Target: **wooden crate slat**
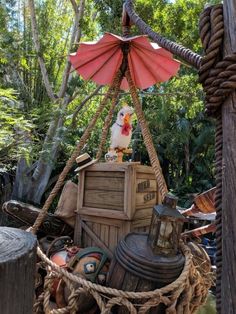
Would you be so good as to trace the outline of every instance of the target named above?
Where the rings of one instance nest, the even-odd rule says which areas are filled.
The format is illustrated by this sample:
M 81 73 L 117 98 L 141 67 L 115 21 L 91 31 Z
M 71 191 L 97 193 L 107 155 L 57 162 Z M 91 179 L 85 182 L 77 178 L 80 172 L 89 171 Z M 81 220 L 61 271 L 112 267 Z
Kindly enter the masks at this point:
M 145 192 L 152 192 L 152 191 L 156 192 L 157 190 L 157 184 L 156 180 L 152 180 L 147 178 L 143 179 L 144 178 L 137 178 L 136 181 L 136 192 L 138 193 Z
M 139 228 L 145 226 L 150 226 L 151 220 L 151 216 L 150 216 L 148 217 L 147 217 L 143 219 L 136 220 L 132 222 L 132 228 Z
M 153 173 L 137 172 L 136 173 L 137 179 L 142 179 L 147 180 L 147 179 L 151 180 L 155 180 L 156 182 L 156 178 L 155 175 Z
M 136 208 L 142 208 L 153 207 L 157 202 L 156 203 L 157 193 L 155 192 L 146 192 L 142 193 L 137 193 L 136 196 Z
M 84 201 L 83 206 L 88 207 L 101 208 L 105 209 L 122 210 L 124 207 L 124 193 L 121 191 L 110 191 L 90 190 L 85 190 L 84 193 Z
M 119 191 L 123 192 L 124 190 L 124 177 L 116 178 L 118 177 L 113 177 L 95 176 L 97 177 L 90 176 L 86 176 L 85 183 L 85 190 L 101 190 L 106 192 L 107 191 Z
M 124 178 L 124 171 L 121 172 L 117 171 L 111 171 L 113 172 L 105 171 L 107 172 L 101 171 L 86 171 L 86 177 L 96 177 L 111 178 L 109 177 L 116 178 Z
M 116 246 L 118 242 L 118 228 L 115 226 L 110 226 L 109 229 L 109 248 L 113 251 L 114 251 Z
M 152 216 L 152 212 L 153 208 L 151 207 L 147 208 L 141 209 L 137 211 L 136 212 L 134 218 L 133 216 L 133 221 L 145 218 L 151 216 Z

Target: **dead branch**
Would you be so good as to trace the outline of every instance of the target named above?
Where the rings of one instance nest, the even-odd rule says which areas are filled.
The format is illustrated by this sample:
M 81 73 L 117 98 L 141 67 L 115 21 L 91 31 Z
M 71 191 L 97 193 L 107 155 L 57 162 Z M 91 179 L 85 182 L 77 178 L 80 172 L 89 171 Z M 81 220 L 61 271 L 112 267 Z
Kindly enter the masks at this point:
M 71 3 L 74 10 L 75 14 L 77 14 L 79 10 L 78 11 L 78 7 L 77 4 L 75 0 L 70 0 Z
M 75 19 L 72 32 L 69 49 L 69 52 L 71 52 L 72 48 L 75 43 L 77 44 L 80 40 L 81 36 L 81 30 L 80 23 L 83 17 L 84 12 L 85 0 L 81 0 L 78 8 L 76 1 L 72 0 L 71 1 L 72 5 L 75 12 Z M 67 60 L 63 75 L 62 83 L 58 95 L 59 98 L 62 98 L 65 94 L 70 74 L 71 66 L 71 64 L 69 60 Z
M 37 25 L 35 10 L 34 0 L 28 0 L 28 2 L 30 13 L 31 18 L 32 32 L 35 49 L 37 54 L 39 63 L 41 70 L 42 75 L 45 87 L 47 91 L 47 93 L 50 99 L 54 102 L 56 99 L 56 98 L 49 80 L 48 72 L 47 71 L 41 49 L 39 38 L 38 26 Z
M 75 110 L 73 114 L 72 121 L 72 127 L 75 127 L 78 114 L 87 102 L 93 97 L 97 95 L 99 91 L 103 86 L 101 85 L 102 86 L 98 86 L 91 94 L 86 97 L 85 98 Z

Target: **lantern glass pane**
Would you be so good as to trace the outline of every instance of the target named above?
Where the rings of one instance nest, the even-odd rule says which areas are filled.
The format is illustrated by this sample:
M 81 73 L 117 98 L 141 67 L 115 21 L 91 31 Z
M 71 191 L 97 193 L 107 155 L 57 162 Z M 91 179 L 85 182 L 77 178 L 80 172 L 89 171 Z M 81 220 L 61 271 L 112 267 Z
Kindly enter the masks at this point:
M 172 223 L 168 221 L 162 221 L 160 226 L 160 230 L 157 245 L 159 246 L 157 247 L 166 248 L 171 248 L 173 245 L 171 239 L 172 241 L 172 236 L 173 228 Z

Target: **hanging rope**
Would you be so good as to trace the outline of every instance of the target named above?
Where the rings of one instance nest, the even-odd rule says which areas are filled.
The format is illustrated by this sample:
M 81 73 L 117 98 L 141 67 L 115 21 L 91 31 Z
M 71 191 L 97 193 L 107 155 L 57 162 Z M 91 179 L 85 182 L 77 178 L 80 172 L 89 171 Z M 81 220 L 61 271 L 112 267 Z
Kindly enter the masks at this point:
M 106 117 L 103 128 L 100 142 L 97 153 L 96 158 L 98 160 L 101 158 L 102 154 L 106 141 L 109 129 L 109 127 L 111 123 L 115 107 L 117 104 L 118 100 L 117 100 L 119 92 L 119 87 L 115 92 L 112 99 L 112 103 L 107 116 Z
M 216 188 L 215 200 L 216 216 L 216 264 L 217 268 L 216 285 L 216 304 L 217 312 L 221 313 L 221 283 L 222 261 L 222 147 L 222 119 L 220 107 L 221 103 L 218 102 L 216 106 L 209 104 L 212 95 L 216 92 L 217 80 L 217 76 L 222 74 L 218 62 L 221 57 L 221 47 L 223 40 L 224 27 L 223 20 L 223 9 L 221 4 L 213 7 L 209 7 L 203 11 L 200 17 L 200 37 L 206 54 L 202 59 L 202 64 L 199 73 L 199 78 L 203 85 L 204 90 L 206 94 L 206 107 L 208 112 L 213 111 L 216 115 L 215 151 L 215 166 Z
M 206 108 L 208 113 L 214 115 L 216 118 L 215 161 L 216 191 L 215 200 L 216 214 L 216 245 L 217 249 L 216 256 L 217 275 L 216 282 L 216 302 L 217 312 L 221 314 L 221 290 L 222 254 L 222 161 L 223 137 L 221 107 L 226 98 L 236 89 L 236 52 L 226 56 L 222 59 L 222 46 L 224 30 L 223 13 L 223 8 L 221 4 L 205 9 L 200 18 L 200 35 L 206 55 L 202 58 L 202 64 L 199 72 L 199 76 L 206 94 Z
M 46 201 L 31 230 L 35 234 L 42 222 L 47 212 L 55 197 L 61 188 L 68 173 L 72 167 L 74 163 L 76 158 L 80 153 L 82 149 L 90 135 L 95 125 L 97 120 L 101 114 L 106 105 L 108 100 L 112 97 L 113 92 L 118 90 L 119 88 L 122 77 L 122 72 L 118 71 L 106 95 L 100 104 L 97 110 L 86 129 L 79 142 L 75 150 L 72 155 L 67 162 L 56 183 L 54 187 Z
M 201 56 L 195 53 L 189 49 L 184 47 L 183 46 L 171 41 L 157 33 L 152 30 L 151 27 L 146 24 L 138 15 L 134 10 L 133 7 L 133 1 L 131 0 L 126 0 L 125 3 L 125 9 L 129 16 L 132 22 L 137 26 L 141 33 L 148 35 L 149 37 L 161 47 L 166 49 L 172 53 L 179 57 L 196 68 L 198 69 L 200 67 L 201 61 Z
M 124 75 L 126 76 L 131 94 L 135 109 L 141 129 L 145 145 L 147 149 L 151 164 L 156 177 L 156 178 L 162 199 L 163 200 L 168 191 L 166 184 L 158 158 L 152 139 L 152 137 L 147 123 L 145 119 L 141 104 L 139 99 L 135 85 L 130 74 L 129 68 Z

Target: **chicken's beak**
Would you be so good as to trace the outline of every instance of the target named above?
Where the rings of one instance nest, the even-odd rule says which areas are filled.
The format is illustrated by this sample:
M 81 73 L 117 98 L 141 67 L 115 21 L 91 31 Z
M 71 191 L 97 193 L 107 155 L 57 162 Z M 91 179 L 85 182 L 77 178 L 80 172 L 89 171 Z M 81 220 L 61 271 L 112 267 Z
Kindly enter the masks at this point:
M 131 119 L 131 115 L 128 113 L 126 113 L 124 117 L 124 124 L 130 124 Z

